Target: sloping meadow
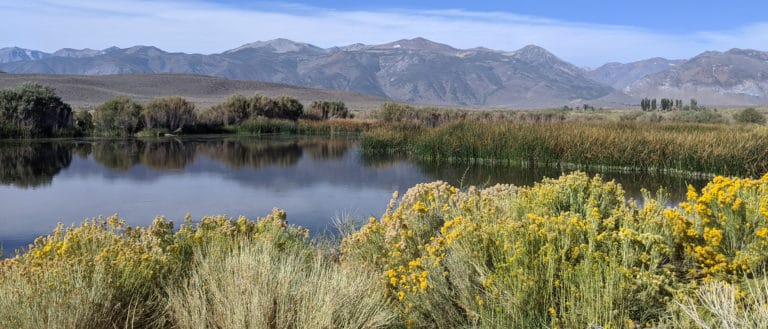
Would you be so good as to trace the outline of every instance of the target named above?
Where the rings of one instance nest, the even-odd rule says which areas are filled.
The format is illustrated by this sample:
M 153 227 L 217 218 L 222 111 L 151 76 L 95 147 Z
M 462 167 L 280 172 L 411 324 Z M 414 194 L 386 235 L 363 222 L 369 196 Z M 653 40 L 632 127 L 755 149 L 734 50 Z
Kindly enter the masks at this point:
M 285 213 L 278 210 L 258 220 L 212 216 L 174 228 L 172 222 L 160 217 L 148 228 L 131 228 L 116 217 L 94 219 L 69 228 L 59 227 L 51 235 L 37 239 L 28 251 L 0 263 L 0 328 L 432 328 L 631 328 L 647 326 L 662 328 L 718 327 L 729 328 L 768 328 L 768 280 L 764 274 L 768 253 L 768 176 L 759 179 L 715 178 L 701 191 L 689 189 L 688 200 L 677 207 L 667 207 L 662 193 L 647 195 L 640 206 L 626 199 L 620 185 L 578 172 L 526 187 L 502 186 L 460 189 L 441 182 L 417 185 L 391 201 L 386 212 L 345 235 L 340 243 L 311 240 L 306 230 L 287 224 Z

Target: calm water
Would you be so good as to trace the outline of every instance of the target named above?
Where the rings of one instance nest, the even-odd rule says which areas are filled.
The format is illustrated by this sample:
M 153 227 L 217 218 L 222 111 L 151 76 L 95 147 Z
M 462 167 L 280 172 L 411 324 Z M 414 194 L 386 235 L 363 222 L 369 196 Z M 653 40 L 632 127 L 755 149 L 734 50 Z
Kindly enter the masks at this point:
M 416 183 L 441 180 L 460 186 L 506 183 L 530 185 L 544 177 L 557 177 L 563 172 L 553 169 L 527 169 L 470 165 L 433 165 L 392 158 L 362 158 L 356 141 L 347 139 L 301 138 L 241 138 L 200 137 L 139 140 L 0 141 L 0 242 L 7 256 L 30 243 L 36 236 L 49 234 L 59 221 L 68 225 L 92 217 L 117 213 L 132 225 L 148 225 L 156 215 L 163 215 L 179 224 L 188 212 L 194 220 L 208 214 L 244 215 L 253 219 L 269 213 L 273 207 L 287 209 L 289 222 L 309 228 L 314 234 L 331 229 L 331 218 L 346 214 L 360 218 L 381 215 L 394 190 L 403 192 Z M 688 182 L 700 188 L 703 182 L 656 176 L 610 174 L 605 176 L 622 184 L 630 196 L 638 197 L 642 187 L 654 190 L 661 186 L 667 187 L 674 199 L 683 197 Z

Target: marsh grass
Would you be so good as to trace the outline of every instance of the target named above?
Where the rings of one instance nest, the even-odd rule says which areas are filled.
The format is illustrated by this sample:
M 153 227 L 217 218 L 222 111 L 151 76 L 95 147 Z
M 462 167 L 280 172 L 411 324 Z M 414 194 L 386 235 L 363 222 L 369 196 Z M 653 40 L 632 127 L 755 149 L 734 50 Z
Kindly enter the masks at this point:
M 369 130 L 377 124 L 373 121 L 369 120 L 351 119 L 332 119 L 323 121 L 309 120 L 299 120 L 297 133 L 301 135 L 312 135 L 335 136 L 358 136 L 364 132 Z
M 376 129 L 364 135 L 361 143 L 363 152 L 369 154 L 403 151 L 415 157 L 440 162 L 484 162 L 502 164 L 520 164 L 530 166 L 561 166 L 575 168 L 629 171 L 688 173 L 695 175 L 715 173 L 733 175 L 756 176 L 768 171 L 768 129 L 758 126 L 738 126 L 680 123 L 593 122 L 515 123 L 488 123 L 472 121 L 466 121 L 428 129 L 410 129 L 386 128 Z

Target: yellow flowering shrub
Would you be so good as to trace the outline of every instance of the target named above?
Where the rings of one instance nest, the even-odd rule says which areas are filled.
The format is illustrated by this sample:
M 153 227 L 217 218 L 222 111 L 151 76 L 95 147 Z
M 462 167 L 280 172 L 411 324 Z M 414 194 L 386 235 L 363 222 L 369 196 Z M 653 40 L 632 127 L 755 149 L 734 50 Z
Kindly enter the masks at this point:
M 768 260 L 768 174 L 759 179 L 716 177 L 698 193 L 690 186 L 687 195 L 687 202 L 680 203 L 680 209 L 671 211 L 675 228 L 674 233 L 685 253 L 697 265 L 690 269 L 688 274 L 692 279 L 709 278 L 732 280 L 739 280 L 745 276 L 751 276 L 757 270 L 762 270 Z
M 0 264 L 0 291 L 4 296 L 0 301 L 0 327 L 17 327 L 11 324 L 29 322 L 36 317 L 50 321 L 69 316 L 71 324 L 62 328 L 100 327 L 96 323 L 106 323 L 112 326 L 136 326 L 163 325 L 165 287 L 188 274 L 196 249 L 222 248 L 228 250 L 252 239 L 266 242 L 278 249 L 291 245 L 308 243 L 308 230 L 287 225 L 285 211 L 276 209 L 269 215 L 254 222 L 243 217 L 234 220 L 225 216 L 207 216 L 194 225 L 188 215 L 185 223 L 176 231 L 172 222 L 158 216 L 149 227 L 130 227 L 116 215 L 87 220 L 76 226 L 66 227 L 59 225 L 50 235 L 36 239 L 27 252 L 12 259 L 3 260 Z M 68 310 L 80 310 L 84 308 L 101 311 L 73 317 Z M 38 327 L 52 327 L 52 323 L 44 322 Z M 18 305 L 27 306 L 18 311 Z
M 651 320 L 659 315 L 677 283 L 670 262 L 672 249 L 663 235 L 663 221 L 657 219 L 649 225 L 646 221 L 664 212 L 662 204 L 649 202 L 640 211 L 626 202 L 620 185 L 581 173 L 574 173 L 555 180 L 547 179 L 532 187 L 496 186 L 480 190 L 473 188 L 461 192 L 442 182 L 416 185 L 399 200 L 394 199 L 380 221 L 374 218 L 357 232 L 344 240 L 342 261 L 379 268 L 391 300 L 400 310 L 405 323 L 421 324 L 434 323 L 447 327 L 472 325 L 522 327 L 535 323 L 564 328 L 596 324 L 614 327 Z M 369 251 L 361 255 L 360 250 L 380 250 L 374 258 Z

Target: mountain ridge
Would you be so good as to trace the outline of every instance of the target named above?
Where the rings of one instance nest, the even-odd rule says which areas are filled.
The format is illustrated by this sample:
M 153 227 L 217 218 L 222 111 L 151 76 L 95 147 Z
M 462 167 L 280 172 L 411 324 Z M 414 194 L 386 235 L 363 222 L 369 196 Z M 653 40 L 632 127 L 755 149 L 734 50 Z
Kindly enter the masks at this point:
M 19 74 L 60 74 L 93 75 L 172 73 L 196 74 L 231 79 L 281 83 L 299 86 L 357 92 L 383 98 L 425 104 L 495 107 L 548 107 L 589 103 L 600 106 L 625 106 L 635 104 L 643 97 L 701 98 L 714 105 L 732 103 L 757 104 L 768 103 L 768 70 L 763 70 L 760 61 L 768 61 L 768 53 L 755 50 L 734 48 L 724 52 L 705 52 L 687 60 L 673 60 L 654 58 L 628 63 L 608 63 L 595 69 L 583 69 L 563 60 L 542 47 L 530 44 L 514 51 L 501 51 L 481 47 L 461 49 L 419 37 L 375 45 L 356 44 L 325 48 L 281 38 L 249 43 L 215 54 L 192 54 L 165 51 L 153 46 L 112 47 L 102 50 L 65 48 L 50 54 L 22 48 L 0 48 L 0 71 Z M 673 75 L 682 66 L 696 66 L 702 56 L 716 60 L 704 61 L 706 65 L 725 65 L 737 59 L 741 63 L 731 76 L 730 86 L 715 88 L 711 79 L 699 74 L 693 76 L 704 80 L 696 81 Z M 749 76 L 750 69 L 761 74 Z

